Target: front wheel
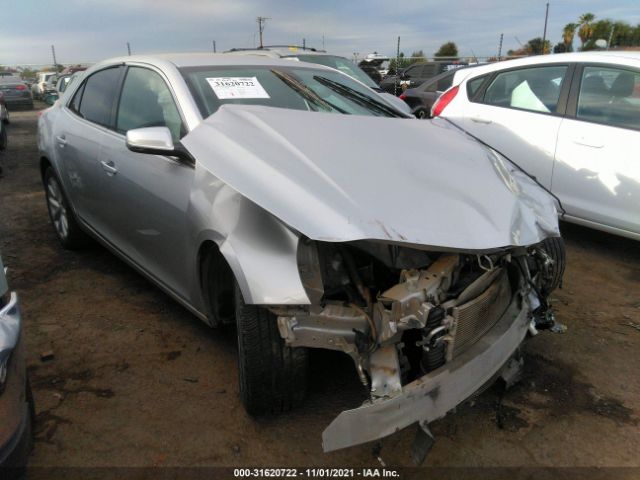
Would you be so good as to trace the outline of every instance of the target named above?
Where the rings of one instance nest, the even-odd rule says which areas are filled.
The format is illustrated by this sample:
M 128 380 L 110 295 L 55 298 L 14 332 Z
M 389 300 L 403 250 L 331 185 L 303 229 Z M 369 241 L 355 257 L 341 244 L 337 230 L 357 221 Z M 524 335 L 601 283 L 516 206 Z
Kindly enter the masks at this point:
M 306 390 L 308 363 L 308 349 L 300 347 L 296 348 L 288 347 L 280 336 L 277 325 L 277 317 L 267 309 L 256 305 L 245 305 L 240 289 L 236 286 L 235 297 L 238 344 L 238 360 L 240 395 L 246 411 L 251 415 L 275 414 L 285 412 L 300 404 L 304 398 Z
M 80 228 L 71 209 L 65 196 L 60 183 L 51 167 L 48 167 L 45 172 L 44 179 L 45 193 L 49 215 L 56 232 L 58 238 L 63 247 L 70 250 L 78 249 L 87 243 L 87 236 Z

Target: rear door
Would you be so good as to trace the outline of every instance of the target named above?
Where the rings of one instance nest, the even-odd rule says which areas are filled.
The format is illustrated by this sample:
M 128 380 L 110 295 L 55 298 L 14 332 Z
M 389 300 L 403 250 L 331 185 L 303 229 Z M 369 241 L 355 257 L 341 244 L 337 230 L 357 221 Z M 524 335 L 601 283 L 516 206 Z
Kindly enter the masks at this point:
M 63 171 L 60 172 L 66 193 L 70 196 L 75 209 L 81 218 L 102 235 L 107 231 L 102 200 L 104 195 L 102 180 L 103 170 L 100 161 L 101 146 L 112 125 L 116 94 L 123 70 L 121 66 L 114 66 L 95 72 L 84 81 L 66 107 L 60 109 L 61 118 L 54 123 L 53 139 L 55 146 L 55 152 Z
M 546 187 L 550 188 L 557 137 L 568 97 L 571 71 L 573 67 L 569 65 L 548 64 L 500 71 L 494 75 L 469 103 L 465 103 L 466 109 L 461 116 L 452 119 L 468 131 L 510 158 L 535 177 Z
M 553 173 L 552 191 L 562 200 L 568 214 L 583 220 L 625 231 L 640 234 L 640 159 L 638 155 L 640 144 L 640 68 L 602 64 L 587 64 L 579 67 L 576 73 L 566 117 L 561 123 L 556 154 L 556 163 Z

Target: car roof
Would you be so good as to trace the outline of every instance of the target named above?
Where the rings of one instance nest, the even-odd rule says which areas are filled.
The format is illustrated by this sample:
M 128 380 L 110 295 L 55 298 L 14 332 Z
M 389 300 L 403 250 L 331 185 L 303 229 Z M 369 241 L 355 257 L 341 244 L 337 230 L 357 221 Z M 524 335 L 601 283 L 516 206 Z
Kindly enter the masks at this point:
M 178 68 L 193 67 L 220 66 L 260 66 L 264 65 L 271 66 L 291 66 L 291 61 L 277 58 L 255 55 L 232 55 L 221 53 L 208 53 L 171 53 L 147 55 L 136 55 L 117 57 L 100 62 L 91 69 L 93 71 L 102 66 L 111 65 L 119 63 L 147 63 L 159 66 L 166 66 L 170 64 Z M 314 64 L 308 64 L 300 61 L 296 66 L 312 68 L 329 68 Z
M 506 60 L 489 64 L 479 65 L 470 70 L 468 75 L 465 79 L 475 78 L 479 75 L 500 70 L 527 66 L 532 65 L 555 63 L 611 63 L 640 64 L 640 52 L 620 51 L 590 51 L 588 52 L 580 52 L 540 55 Z
M 320 50 L 313 48 L 294 46 L 268 46 L 261 48 L 236 48 L 223 52 L 226 54 L 253 55 L 260 55 L 275 58 L 302 55 L 336 56 L 328 53 L 324 50 Z

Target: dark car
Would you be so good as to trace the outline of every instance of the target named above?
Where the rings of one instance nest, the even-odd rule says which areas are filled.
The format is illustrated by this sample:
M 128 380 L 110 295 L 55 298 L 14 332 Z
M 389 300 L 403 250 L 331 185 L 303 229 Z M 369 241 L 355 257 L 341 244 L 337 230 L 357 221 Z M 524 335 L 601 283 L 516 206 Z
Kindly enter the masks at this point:
M 468 65 L 463 62 L 441 61 L 434 61 L 436 62 L 416 63 L 400 71 L 400 75 L 390 75 L 383 79 L 380 84 L 380 88 L 390 94 L 400 95 L 405 89 L 417 87 L 427 81 L 440 74 L 459 67 Z
M 33 416 L 33 401 L 27 378 L 25 363 L 24 344 L 22 337 L 20 312 L 16 293 L 9 291 L 4 268 L 0 257 L 0 479 L 19 477 L 20 469 L 26 465 L 26 461 L 31 445 L 31 436 Z
M 467 74 L 472 67 L 462 67 L 447 71 L 436 76 L 426 82 L 415 88 L 410 88 L 404 91 L 399 97 L 409 105 L 413 114 L 418 118 L 429 118 L 432 106 L 439 97 L 443 93 L 453 85 L 459 83 Z
M 28 86 L 23 82 L 14 81 L 8 82 L 3 82 L 0 78 L 0 92 L 2 92 L 6 106 L 10 109 L 17 106 L 24 106 L 28 108 L 33 108 L 33 100 L 31 92 Z

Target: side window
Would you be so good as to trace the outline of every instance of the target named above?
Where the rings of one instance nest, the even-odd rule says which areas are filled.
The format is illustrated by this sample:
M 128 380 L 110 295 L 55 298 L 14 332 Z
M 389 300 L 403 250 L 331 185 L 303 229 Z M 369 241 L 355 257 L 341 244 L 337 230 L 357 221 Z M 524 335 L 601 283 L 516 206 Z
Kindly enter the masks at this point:
M 484 98 L 484 104 L 522 109 L 537 112 L 547 113 L 554 112 L 556 109 L 562 86 L 568 66 L 546 66 L 514 70 L 498 74 L 487 89 Z
M 130 67 L 127 72 L 123 87 L 118 110 L 116 125 L 117 132 L 126 133 L 129 129 L 159 126 L 167 126 L 171 132 L 174 141 L 179 141 L 182 130 L 182 121 L 170 91 L 165 82 L 159 74 L 149 69 L 138 67 Z
M 577 113 L 578 119 L 626 128 L 640 129 L 640 72 L 615 68 L 592 66 L 587 66 L 583 71 L 578 100 Z
M 408 67 L 404 72 L 405 76 L 410 77 L 415 77 L 419 75 L 419 71 L 420 67 L 418 66 L 410 66 L 412 67 Z
M 121 67 L 111 67 L 97 72 L 88 77 L 85 83 L 79 108 L 79 112 L 82 117 L 92 122 L 109 127 L 111 126 L 111 115 L 115 97 L 118 88 L 121 71 Z
M 83 83 L 78 89 L 75 93 L 71 101 L 69 102 L 68 107 L 70 109 L 77 114 L 81 115 L 80 114 L 79 110 L 83 92 L 84 90 L 85 84 Z
M 472 79 L 467 82 L 467 90 L 468 98 L 472 101 L 474 101 L 474 98 L 489 75 L 484 75 L 476 78 Z
M 437 91 L 442 92 L 446 91 L 448 89 L 452 86 L 454 77 L 454 72 L 451 73 L 441 78 L 437 81 Z

